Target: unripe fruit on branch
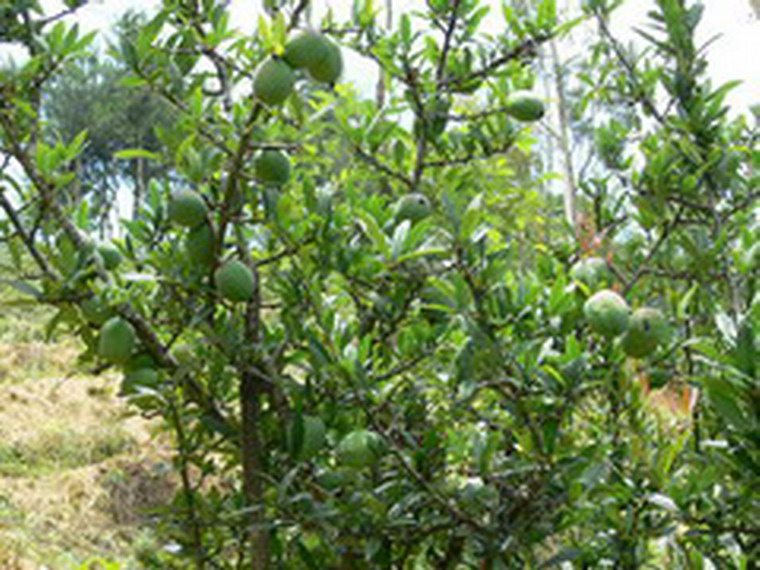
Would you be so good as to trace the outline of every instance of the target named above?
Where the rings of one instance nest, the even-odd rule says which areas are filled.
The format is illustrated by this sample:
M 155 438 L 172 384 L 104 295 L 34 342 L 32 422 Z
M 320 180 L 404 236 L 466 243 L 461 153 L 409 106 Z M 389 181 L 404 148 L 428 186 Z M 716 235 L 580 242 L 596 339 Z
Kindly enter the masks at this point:
M 325 38 L 327 52 L 327 56 L 323 58 L 308 68 L 308 72 L 311 77 L 317 81 L 333 85 L 338 81 L 342 73 L 343 68 L 342 55 L 339 47 Z
M 350 433 L 343 438 L 338 447 L 337 451 L 341 461 L 346 465 L 357 468 L 369 467 L 377 463 L 384 453 L 385 449 L 385 445 L 381 437 L 376 432 L 368 430 L 358 430 Z
M 650 354 L 662 343 L 666 340 L 668 333 L 668 327 L 665 317 L 658 309 L 643 307 L 634 311 L 630 318 L 627 331 L 622 340 L 623 350 L 630 356 L 637 358 L 642 358 Z
M 312 30 L 307 30 L 302 32 L 286 44 L 284 52 L 283 59 L 291 66 L 296 69 L 309 69 L 318 65 L 324 60 L 330 56 L 329 51 L 329 41 L 323 36 L 317 32 Z
M 255 287 L 253 275 L 250 269 L 244 264 L 238 260 L 230 260 L 215 271 L 214 277 L 214 281 L 219 292 L 225 299 L 235 302 L 243 302 L 251 300 L 253 296 Z
M 131 355 L 136 343 L 136 336 L 134 328 L 129 322 L 122 318 L 117 316 L 108 320 L 101 328 L 98 346 L 98 354 L 103 358 L 113 363 L 121 363 L 126 361 Z
M 122 260 L 122 256 L 119 250 L 113 244 L 102 244 L 97 247 L 97 253 L 102 261 L 103 265 L 106 270 L 114 270 L 119 266 Z
M 192 366 L 196 358 L 195 353 L 190 345 L 183 343 L 184 344 L 179 344 L 172 349 L 171 355 L 177 362 L 179 366 L 188 367 Z
M 284 185 L 289 180 L 291 171 L 290 161 L 285 153 L 274 149 L 265 149 L 258 153 L 254 160 L 254 175 L 260 182 L 276 185 Z
M 394 217 L 397 224 L 407 219 L 414 223 L 419 221 L 430 215 L 431 207 L 429 200 L 423 194 L 417 193 L 413 193 L 404 196 L 398 200 L 395 206 Z
M 506 110 L 507 114 L 519 121 L 526 122 L 532 122 L 540 120 L 545 115 L 545 107 L 541 100 L 527 92 L 515 92 L 508 97 L 507 101 Z
M 197 267 L 208 267 L 213 263 L 215 256 L 215 238 L 213 228 L 207 223 L 199 226 L 189 231 L 185 239 L 185 249 L 190 262 Z
M 173 193 L 169 201 L 168 210 L 169 217 L 173 222 L 183 226 L 192 228 L 200 225 L 205 222 L 208 210 L 207 206 L 201 196 L 197 193 L 188 189 L 184 189 Z
M 295 80 L 295 76 L 291 68 L 281 59 L 270 57 L 263 62 L 257 69 L 253 81 L 253 89 L 255 97 L 260 101 L 269 106 L 278 106 L 282 104 L 293 91 Z
M 584 305 L 584 314 L 591 328 L 596 332 L 608 337 L 613 337 L 625 332 L 629 322 L 630 309 L 625 300 L 613 290 L 602 290 L 590 297 Z
M 142 368 L 125 372 L 122 382 L 122 392 L 126 394 L 136 392 L 139 387 L 156 387 L 159 383 L 159 376 L 157 371 L 153 368 Z

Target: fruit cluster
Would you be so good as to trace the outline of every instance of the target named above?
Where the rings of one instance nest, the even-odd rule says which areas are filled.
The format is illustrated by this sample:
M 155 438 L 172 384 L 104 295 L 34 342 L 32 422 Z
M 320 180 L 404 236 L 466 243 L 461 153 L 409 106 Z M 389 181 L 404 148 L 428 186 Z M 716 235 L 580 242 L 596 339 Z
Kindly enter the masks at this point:
M 263 61 L 256 71 L 253 83 L 254 94 L 257 99 L 268 106 L 274 107 L 283 104 L 293 91 L 296 79 L 296 70 L 303 70 L 313 79 L 321 83 L 333 84 L 339 79 L 343 67 L 340 49 L 326 38 L 317 32 L 307 29 L 286 44 L 282 57 L 272 56 Z
M 584 316 L 593 331 L 609 339 L 621 336 L 621 347 L 627 355 L 636 358 L 643 358 L 649 355 L 666 341 L 669 333 L 667 321 L 660 310 L 648 307 L 641 307 L 632 311 L 627 302 L 616 292 L 610 289 L 601 289 L 593 294 L 585 303 L 583 308 Z M 593 257 L 582 260 L 572 268 L 571 275 L 575 280 L 580 281 L 592 289 L 602 283 L 608 282 L 608 270 L 606 262 L 602 259 Z

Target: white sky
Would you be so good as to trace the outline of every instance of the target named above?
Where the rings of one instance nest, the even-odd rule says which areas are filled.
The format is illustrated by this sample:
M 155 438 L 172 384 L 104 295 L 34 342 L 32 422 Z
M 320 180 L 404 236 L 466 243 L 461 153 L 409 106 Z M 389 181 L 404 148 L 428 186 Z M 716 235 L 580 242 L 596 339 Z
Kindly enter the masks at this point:
M 704 42 L 716 35 L 722 35 L 708 50 L 709 72 L 717 85 L 730 80 L 739 79 L 745 82 L 729 96 L 729 103 L 743 111 L 753 104 L 760 102 L 760 21 L 755 17 L 748 0 L 704 0 L 705 12 L 699 31 L 698 40 Z M 160 0 L 90 0 L 89 4 L 77 12 L 76 19 L 84 30 L 107 31 L 123 12 L 131 8 L 151 12 L 160 5 Z M 638 37 L 631 28 L 645 24 L 647 11 L 652 7 L 652 0 L 628 0 L 612 20 L 616 34 L 627 41 Z M 262 0 L 231 0 L 231 21 L 241 32 L 254 34 Z M 370 93 L 374 85 L 375 69 L 366 70 L 367 63 L 348 55 L 345 80 L 354 81 L 362 92 Z M 339 19 L 348 17 L 354 0 L 313 0 L 315 22 L 329 4 Z M 497 33 L 503 25 L 499 0 L 483 0 L 494 5 L 491 16 L 484 21 L 485 30 Z M 421 4 L 421 0 L 392 0 L 396 16 Z M 42 0 L 47 12 L 52 14 L 61 8 L 61 0 Z M 376 6 L 385 6 L 384 0 L 376 0 Z M 579 0 L 566 0 L 571 5 L 577 5 Z

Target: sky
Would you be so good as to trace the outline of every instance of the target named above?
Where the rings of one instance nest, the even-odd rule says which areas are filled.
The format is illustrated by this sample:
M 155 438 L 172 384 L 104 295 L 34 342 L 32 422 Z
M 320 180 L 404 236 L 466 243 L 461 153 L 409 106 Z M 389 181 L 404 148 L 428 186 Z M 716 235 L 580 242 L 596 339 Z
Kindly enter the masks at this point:
M 698 31 L 698 40 L 702 43 L 716 36 L 720 36 L 710 48 L 708 54 L 709 72 L 715 83 L 720 84 L 736 79 L 744 82 L 730 94 L 728 102 L 740 111 L 746 110 L 750 105 L 760 102 L 760 20 L 756 17 L 748 0 L 704 0 L 705 15 Z M 160 5 L 160 0 L 90 0 L 89 4 L 77 12 L 75 18 L 83 30 L 107 31 L 123 12 L 129 9 L 144 10 L 150 13 Z M 637 41 L 638 37 L 632 28 L 645 25 L 646 15 L 654 0 L 628 0 L 613 19 L 613 29 L 617 36 L 626 41 Z M 231 0 L 231 21 L 242 33 L 254 33 L 261 0 Z M 361 92 L 370 93 L 374 87 L 376 69 L 367 69 L 367 63 L 348 53 L 344 80 L 354 81 Z M 315 22 L 329 5 L 340 19 L 349 15 L 354 0 L 312 0 Z M 490 32 L 499 32 L 503 24 L 499 0 L 483 0 L 493 6 L 492 14 L 484 22 L 484 28 Z M 422 0 L 393 0 L 394 12 L 398 15 L 422 4 Z M 61 0 L 41 0 L 48 14 L 53 14 L 62 8 Z M 376 0 L 376 5 L 385 5 L 384 0 Z M 565 0 L 575 5 L 578 0 Z

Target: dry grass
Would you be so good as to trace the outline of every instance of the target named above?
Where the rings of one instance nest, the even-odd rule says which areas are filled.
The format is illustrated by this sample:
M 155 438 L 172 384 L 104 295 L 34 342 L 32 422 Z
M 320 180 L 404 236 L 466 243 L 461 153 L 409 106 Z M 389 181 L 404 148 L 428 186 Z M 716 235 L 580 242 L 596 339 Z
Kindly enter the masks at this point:
M 137 567 L 129 563 L 132 543 L 149 526 L 145 510 L 167 504 L 176 485 L 168 468 L 168 446 L 160 442 L 151 423 L 127 414 L 124 405 L 116 396 L 118 379 L 114 376 L 90 377 L 77 375 L 66 377 L 73 368 L 77 347 L 30 342 L 18 344 L 0 343 L 0 570 L 91 568 L 103 567 L 83 563 L 94 556 L 123 561 L 124 568 Z

